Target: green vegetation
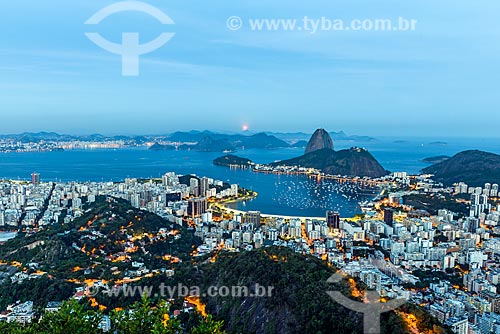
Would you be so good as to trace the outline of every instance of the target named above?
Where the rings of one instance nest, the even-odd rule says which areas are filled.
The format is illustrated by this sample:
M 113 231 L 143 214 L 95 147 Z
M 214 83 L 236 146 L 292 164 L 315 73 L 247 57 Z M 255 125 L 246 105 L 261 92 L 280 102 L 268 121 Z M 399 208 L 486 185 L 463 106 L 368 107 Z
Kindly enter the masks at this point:
M 227 155 L 222 157 L 216 158 L 213 162 L 213 164 L 219 166 L 226 166 L 224 167 L 237 166 L 243 168 L 249 168 L 253 163 L 251 160 L 233 155 Z
M 272 296 L 268 298 L 243 297 L 239 298 L 225 297 L 204 298 L 208 310 L 219 318 L 225 320 L 228 334 L 246 333 L 362 333 L 362 316 L 339 305 L 327 295 L 326 291 L 339 290 L 345 295 L 351 295 L 351 288 L 346 279 L 337 284 L 328 284 L 327 279 L 337 271 L 315 257 L 295 253 L 290 250 L 272 247 L 239 254 L 222 253 L 217 257 L 217 262 L 204 267 L 201 285 L 206 287 L 210 285 L 225 286 L 241 285 L 249 287 L 249 291 L 254 291 L 256 283 L 264 287 L 273 287 Z M 402 319 L 394 313 L 388 313 L 383 316 L 382 333 L 406 333 L 406 326 Z M 430 327 L 438 326 L 438 322 L 427 314 L 422 313 L 422 320 L 426 317 Z
M 204 152 L 211 152 L 234 151 L 239 148 L 254 149 L 272 149 L 291 146 L 289 144 L 279 139 L 274 136 L 263 133 L 259 133 L 251 136 L 218 134 L 206 131 L 202 132 L 192 132 L 186 133 L 178 132 L 173 134 L 169 137 L 169 141 L 173 142 L 188 143 L 197 143 L 195 144 L 183 144 L 178 146 L 170 145 L 163 145 L 157 143 L 150 147 L 151 150 L 173 150 L 177 149 L 182 150 L 190 150 Z
M 131 207 L 129 203 L 123 200 L 98 196 L 95 203 L 90 204 L 84 215 L 65 225 L 55 224 L 34 235 L 20 234 L 0 247 L 0 259 L 7 262 L 2 268 L 27 274 L 38 274 L 38 278 L 24 280 L 21 284 L 7 279 L 1 284 L 0 305 L 1 310 L 18 300 L 24 301 L 33 300 L 36 307 L 44 307 L 48 301 L 63 301 L 72 296 L 77 286 L 83 286 L 83 281 L 88 279 L 114 281 L 123 279 L 134 261 L 142 263 L 149 269 L 174 268 L 189 260 L 191 251 L 201 244 L 201 240 L 186 228 L 169 222 L 154 214 Z M 158 233 L 160 229 L 166 230 L 164 236 Z M 166 254 L 171 257 L 175 262 L 165 259 Z M 33 268 L 28 264 L 37 264 Z
M 19 300 L 22 302 L 30 301 L 34 301 L 35 307 L 40 309 L 46 306 L 49 301 L 62 301 L 70 298 L 73 294 L 76 287 L 74 284 L 62 279 L 51 279 L 46 275 L 45 275 L 37 279 L 27 280 L 21 284 L 9 282 L 10 280 L 2 286 L 1 285 L 2 292 L 0 296 L 0 310 L 5 310 L 7 306 L 14 303 Z
M 425 268 L 428 270 L 415 270 L 411 273 L 421 280 L 414 285 L 407 285 L 407 287 L 412 288 L 424 289 L 429 287 L 431 283 L 438 283 L 441 281 L 449 281 L 453 285 L 460 287 L 463 287 L 463 279 L 461 273 L 459 269 L 451 269 L 446 272 L 444 272 L 435 268 Z
M 469 214 L 469 206 L 462 202 L 457 201 L 457 199 L 448 194 L 414 194 L 405 196 L 403 200 L 405 205 L 411 206 L 415 209 L 420 210 L 424 210 L 428 212 L 432 215 L 436 215 L 440 209 L 446 209 L 451 211 L 459 215 L 466 216 Z
M 143 298 L 140 302 L 135 303 L 130 309 L 118 311 L 114 312 L 110 317 L 111 329 L 110 333 L 121 334 L 136 334 L 140 333 L 163 334 L 182 334 L 186 333 L 197 334 L 225 334 L 222 330 L 223 322 L 216 321 L 209 315 L 189 332 L 185 331 L 181 325 L 180 321 L 176 319 L 170 319 L 169 315 L 169 304 L 162 302 L 154 307 L 147 298 Z M 12 323 L 0 322 L 0 333 L 11 334 L 100 334 L 104 333 L 99 326 L 103 316 L 100 312 L 86 309 L 83 305 L 73 301 L 63 304 L 60 310 L 56 312 L 48 312 L 44 314 L 40 321 L 33 321 L 32 323 L 24 325 L 16 323 Z

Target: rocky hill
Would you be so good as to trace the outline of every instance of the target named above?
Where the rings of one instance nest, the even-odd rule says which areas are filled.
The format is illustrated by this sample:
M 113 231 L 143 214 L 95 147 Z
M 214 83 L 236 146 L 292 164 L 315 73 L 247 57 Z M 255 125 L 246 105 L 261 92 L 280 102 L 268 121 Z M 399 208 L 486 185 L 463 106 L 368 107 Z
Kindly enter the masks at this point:
M 334 145 L 332 140 L 328 132 L 323 129 L 317 129 L 312 136 L 309 141 L 306 147 L 305 154 L 324 149 L 334 150 Z
M 366 150 L 358 148 L 352 148 L 347 150 L 335 151 L 326 148 L 308 153 L 299 157 L 270 164 L 274 166 L 284 165 L 289 166 L 298 166 L 318 169 L 328 174 L 337 175 L 368 177 L 376 178 L 389 174 L 372 155 Z
M 270 297 L 261 298 L 249 297 L 234 298 L 228 297 L 204 298 L 209 312 L 224 320 L 228 334 L 247 333 L 263 334 L 342 333 L 363 333 L 362 315 L 341 306 L 331 299 L 326 292 L 336 290 L 347 296 L 352 295 L 354 280 L 350 281 L 346 278 L 338 283 L 331 284 L 327 282 L 329 278 L 336 271 L 324 262 L 311 256 L 298 254 L 286 248 L 271 247 L 241 254 L 221 254 L 213 264 L 209 264 L 202 269 L 203 285 L 230 286 L 245 286 L 250 287 L 249 291 L 255 292 L 255 285 L 273 288 Z M 381 333 L 403 334 L 408 332 L 405 324 L 395 312 L 389 312 L 382 316 Z M 438 323 L 424 312 L 406 304 L 399 311 L 417 314 L 421 318 L 419 332 L 426 333 L 429 328 L 435 329 L 437 333 L 447 333 L 444 329 L 434 326 Z
M 352 148 L 347 150 L 335 151 L 333 141 L 327 131 L 323 129 L 317 129 L 308 142 L 304 155 L 291 159 L 273 163 L 269 166 L 297 166 L 317 169 L 332 175 L 339 175 L 377 178 L 385 175 L 388 173 L 372 155 L 367 150 L 359 148 Z
M 68 298 L 77 286 L 83 286 L 83 281 L 103 279 L 112 282 L 122 280 L 134 271 L 132 262 L 143 263 L 145 268 L 151 271 L 167 267 L 174 268 L 182 262 L 190 259 L 190 252 L 202 242 L 187 229 L 179 225 L 171 223 L 152 213 L 134 208 L 125 200 L 100 196 L 95 202 L 86 205 L 84 214 L 69 224 L 56 224 L 37 234 L 29 235 L 22 233 L 0 246 L 0 260 L 16 264 L 15 268 L 27 268 L 20 271 L 40 278 L 25 281 L 21 284 L 8 282 L 1 286 L 0 309 L 18 300 L 34 300 L 37 306 L 42 306 L 49 300 L 60 300 Z M 40 282 L 44 282 L 43 286 L 39 286 Z M 44 298 L 34 298 L 40 295 Z
M 196 145 L 192 146 L 187 146 L 191 149 L 202 152 L 211 152 L 232 151 L 235 149 L 235 145 L 227 138 L 220 138 L 220 139 L 207 136 L 200 140 Z
M 240 136 L 240 138 L 236 137 L 233 142 L 235 146 L 239 148 L 243 147 L 246 149 L 273 149 L 280 148 L 289 147 L 290 145 L 284 141 L 274 136 L 263 133 L 259 133 L 251 136 Z
M 176 149 L 177 148 L 173 145 L 164 145 L 157 143 L 156 143 L 149 147 L 149 150 L 156 151 L 171 151 Z
M 451 185 L 458 182 L 465 182 L 471 186 L 484 186 L 485 183 L 500 183 L 500 155 L 476 150 L 472 150 L 459 153 L 451 158 L 423 169 L 423 173 L 434 174 L 434 179 L 447 185 Z
M 308 141 L 304 140 L 300 140 L 295 142 L 291 145 L 291 147 L 298 148 L 306 148 L 308 143 Z

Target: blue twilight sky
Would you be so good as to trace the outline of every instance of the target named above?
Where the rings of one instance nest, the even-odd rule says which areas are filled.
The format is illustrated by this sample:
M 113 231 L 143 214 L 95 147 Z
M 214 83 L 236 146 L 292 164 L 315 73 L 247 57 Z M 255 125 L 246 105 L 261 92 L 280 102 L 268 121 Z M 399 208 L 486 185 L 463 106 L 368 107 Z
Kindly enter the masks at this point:
M 500 2 L 488 0 L 319 0 L 302 1 L 280 0 L 146 0 L 173 18 L 175 25 L 163 26 L 153 18 L 141 13 L 119 13 L 109 17 L 97 26 L 87 26 L 83 23 L 100 9 L 117 1 L 104 0 L 18 0 L 3 2 L 0 14 L 0 133 L 47 130 L 65 133 L 156 134 L 178 130 L 207 129 L 222 131 L 238 131 L 245 123 L 254 131 L 312 131 L 317 127 L 369 135 L 499 136 L 500 30 Z M 348 21 L 355 19 L 417 19 L 418 23 L 414 32 L 320 31 L 315 34 L 305 31 L 251 31 L 248 19 L 301 19 L 305 16 L 316 19 L 323 17 Z M 140 77 L 122 77 L 121 58 L 101 49 L 87 39 L 84 32 L 95 32 L 112 41 L 120 42 L 122 32 L 140 32 L 142 42 L 148 42 L 163 32 L 176 32 L 175 37 L 161 49 L 141 57 Z M 232 31 L 226 27 L 227 17 L 241 16 L 244 24 L 242 30 Z

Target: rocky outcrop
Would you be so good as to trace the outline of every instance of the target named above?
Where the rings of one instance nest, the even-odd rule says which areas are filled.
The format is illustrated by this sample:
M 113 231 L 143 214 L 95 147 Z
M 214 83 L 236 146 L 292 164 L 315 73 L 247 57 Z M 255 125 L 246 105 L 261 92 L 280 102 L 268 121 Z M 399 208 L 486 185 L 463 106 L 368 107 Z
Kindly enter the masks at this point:
M 296 158 L 278 162 L 271 164 L 271 166 L 277 166 L 281 165 L 290 166 L 297 166 L 317 169 L 331 175 L 341 175 L 359 177 L 368 177 L 377 178 L 389 174 L 372 155 L 367 150 L 359 148 L 352 148 L 347 150 L 334 151 L 330 149 L 323 149 L 311 152 Z
M 348 150 L 334 151 L 334 146 L 333 141 L 327 131 L 318 128 L 312 136 L 309 141 L 306 148 L 305 154 L 299 157 L 270 164 L 270 166 L 276 166 L 280 165 L 291 166 L 297 166 L 317 169 L 332 175 L 340 175 L 360 177 L 368 177 L 377 178 L 389 174 L 372 155 L 365 149 L 355 147 Z
M 314 132 L 307 145 L 305 152 L 305 154 L 324 149 L 334 150 L 334 146 L 333 141 L 328 133 L 328 132 L 323 129 L 319 129 Z

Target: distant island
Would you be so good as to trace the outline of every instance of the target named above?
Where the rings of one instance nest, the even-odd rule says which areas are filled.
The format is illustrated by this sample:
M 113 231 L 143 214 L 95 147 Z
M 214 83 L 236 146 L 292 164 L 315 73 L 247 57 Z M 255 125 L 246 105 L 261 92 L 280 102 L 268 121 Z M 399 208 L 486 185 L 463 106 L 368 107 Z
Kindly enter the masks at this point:
M 154 143 L 149 149 L 150 150 L 157 151 L 174 150 L 177 148 L 173 145 L 163 145 L 158 143 Z
M 429 143 L 429 145 L 438 146 L 444 146 L 448 145 L 448 143 L 441 141 L 437 141 Z
M 439 156 L 429 157 L 421 160 L 422 162 L 434 164 L 446 161 L 447 160 L 451 157 L 443 155 L 442 155 Z
M 471 186 L 482 186 L 486 183 L 500 183 L 500 155 L 477 150 L 463 151 L 446 160 L 423 169 L 423 173 L 433 174 L 435 180 L 443 183 L 446 185 L 451 185 L 458 182 L 464 182 Z
M 234 167 L 243 168 L 245 169 L 250 167 L 255 164 L 251 161 L 251 160 L 233 155 L 227 155 L 222 157 L 216 158 L 213 162 L 214 165 L 228 167 Z
M 340 175 L 378 178 L 388 174 L 388 173 L 372 155 L 367 150 L 360 148 L 353 148 L 345 150 L 333 151 L 333 141 L 327 132 L 323 129 L 318 129 L 311 138 L 307 146 L 305 154 L 299 157 L 270 164 L 271 167 L 282 166 L 297 166 L 318 169 L 328 174 L 335 175 Z
M 165 144 L 156 143 L 149 148 L 152 150 L 166 150 L 175 148 L 179 150 L 189 150 L 201 152 L 234 152 L 239 149 L 273 149 L 291 147 L 288 143 L 271 135 L 264 133 L 260 133 L 252 135 L 230 135 L 213 133 L 208 131 L 202 132 L 177 132 L 173 134 L 166 139 L 169 143 Z

